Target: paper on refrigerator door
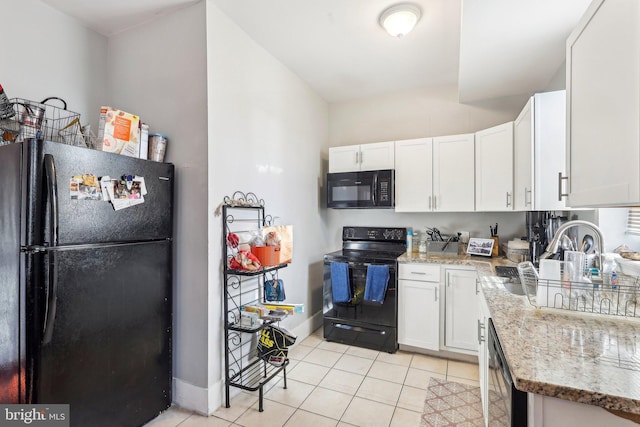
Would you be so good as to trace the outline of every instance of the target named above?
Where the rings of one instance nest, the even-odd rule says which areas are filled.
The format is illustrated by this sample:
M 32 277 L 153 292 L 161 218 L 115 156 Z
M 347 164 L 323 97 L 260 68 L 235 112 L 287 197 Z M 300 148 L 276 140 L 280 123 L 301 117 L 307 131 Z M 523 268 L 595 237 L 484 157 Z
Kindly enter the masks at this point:
M 100 181 L 103 194 L 106 201 L 111 201 L 115 211 L 118 210 L 144 203 L 144 197 L 147 193 L 146 185 L 143 177 L 139 176 L 134 176 L 129 180 L 124 178 L 118 179 L 113 179 L 108 176 L 103 176 Z

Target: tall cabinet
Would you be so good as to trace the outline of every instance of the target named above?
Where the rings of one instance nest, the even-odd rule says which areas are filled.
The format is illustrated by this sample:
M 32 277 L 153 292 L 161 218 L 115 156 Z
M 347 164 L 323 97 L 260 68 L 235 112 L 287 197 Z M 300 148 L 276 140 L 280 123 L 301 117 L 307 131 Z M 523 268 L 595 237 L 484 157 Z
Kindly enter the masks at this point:
M 286 358 L 281 366 L 275 366 L 259 358 L 256 345 L 259 334 L 267 326 L 275 322 L 272 320 L 258 321 L 254 324 L 242 323 L 243 306 L 257 305 L 265 300 L 263 289 L 267 274 L 274 274 L 288 264 L 261 268 L 255 271 L 246 271 L 229 268 L 229 261 L 237 250 L 227 243 L 227 237 L 230 232 L 238 236 L 240 245 L 247 244 L 252 234 L 271 222 L 271 216 L 265 216 L 264 200 L 258 198 L 252 193 L 245 193 L 236 192 L 232 198 L 225 198 L 222 208 L 223 246 L 224 263 L 223 276 L 223 313 L 225 313 L 224 334 L 225 405 L 230 408 L 230 386 L 249 391 L 259 391 L 259 411 L 263 412 L 263 387 L 282 371 L 284 375 L 284 388 L 287 388 L 286 379 L 286 367 L 290 362 Z
M 640 204 L 640 2 L 633 0 L 594 0 L 567 40 L 567 139 L 568 205 L 574 207 L 625 206 Z
M 563 195 L 566 190 L 566 164 L 565 160 L 566 122 L 566 92 L 562 90 L 552 92 L 538 93 L 531 97 L 519 115 L 514 122 L 514 208 L 518 211 L 543 210 L 563 210 L 567 207 L 566 199 Z

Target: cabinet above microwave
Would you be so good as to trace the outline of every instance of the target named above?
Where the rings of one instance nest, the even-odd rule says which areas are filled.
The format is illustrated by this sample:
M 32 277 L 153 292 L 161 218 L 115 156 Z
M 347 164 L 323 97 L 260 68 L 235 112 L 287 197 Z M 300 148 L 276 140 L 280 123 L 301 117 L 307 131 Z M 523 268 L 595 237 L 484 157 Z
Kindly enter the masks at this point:
M 329 148 L 329 173 L 368 171 L 391 169 L 395 169 L 394 152 L 394 142 L 379 142 L 366 144 L 335 147 Z

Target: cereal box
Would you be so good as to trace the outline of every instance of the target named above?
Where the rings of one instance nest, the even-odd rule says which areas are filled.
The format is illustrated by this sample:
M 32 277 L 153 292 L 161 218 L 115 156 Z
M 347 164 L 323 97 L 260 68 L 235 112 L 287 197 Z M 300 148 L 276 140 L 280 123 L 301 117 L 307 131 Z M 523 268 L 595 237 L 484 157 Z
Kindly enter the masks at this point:
M 99 150 L 109 152 L 135 157 L 139 157 L 140 153 L 140 120 L 138 116 L 107 106 L 102 106 L 100 113 L 100 120 L 98 132 L 97 144 L 96 148 Z

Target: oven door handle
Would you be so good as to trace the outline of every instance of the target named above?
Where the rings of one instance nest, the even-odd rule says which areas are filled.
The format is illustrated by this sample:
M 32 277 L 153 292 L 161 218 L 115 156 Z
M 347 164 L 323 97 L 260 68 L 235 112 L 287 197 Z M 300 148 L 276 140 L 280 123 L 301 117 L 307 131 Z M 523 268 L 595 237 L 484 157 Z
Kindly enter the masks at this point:
M 387 331 L 368 328 L 358 326 L 346 325 L 348 324 L 333 323 L 336 328 L 347 330 L 351 330 L 357 332 L 371 333 L 381 335 L 385 335 Z

